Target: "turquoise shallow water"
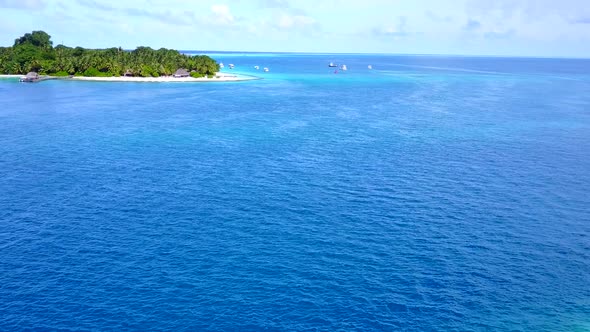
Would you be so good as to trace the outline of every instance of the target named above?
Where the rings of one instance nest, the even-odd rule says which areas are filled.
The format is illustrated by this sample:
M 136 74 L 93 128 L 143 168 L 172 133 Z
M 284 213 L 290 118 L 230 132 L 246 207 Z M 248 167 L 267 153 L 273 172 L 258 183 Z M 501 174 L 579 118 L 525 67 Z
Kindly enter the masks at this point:
M 168 84 L 47 81 L 37 84 L 20 84 L 13 80 L 0 81 L 0 330 L 109 330 L 428 331 L 590 331 L 590 101 L 590 60 L 355 55 L 215 54 L 219 61 L 236 64 L 235 72 L 260 75 L 264 80 L 234 83 Z M 349 70 L 334 75 L 327 62 L 347 63 Z M 254 65 L 271 68 L 269 74 L 253 70 Z

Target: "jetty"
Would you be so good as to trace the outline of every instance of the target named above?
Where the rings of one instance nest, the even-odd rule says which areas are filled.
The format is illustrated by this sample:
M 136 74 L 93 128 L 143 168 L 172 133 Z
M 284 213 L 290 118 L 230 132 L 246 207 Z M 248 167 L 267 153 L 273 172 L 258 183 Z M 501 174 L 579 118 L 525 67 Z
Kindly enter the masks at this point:
M 47 76 L 40 76 L 38 73 L 34 72 L 30 72 L 25 76 L 21 78 L 20 77 L 20 82 L 31 83 L 36 83 L 47 80 L 52 80 L 57 79 L 57 77 Z

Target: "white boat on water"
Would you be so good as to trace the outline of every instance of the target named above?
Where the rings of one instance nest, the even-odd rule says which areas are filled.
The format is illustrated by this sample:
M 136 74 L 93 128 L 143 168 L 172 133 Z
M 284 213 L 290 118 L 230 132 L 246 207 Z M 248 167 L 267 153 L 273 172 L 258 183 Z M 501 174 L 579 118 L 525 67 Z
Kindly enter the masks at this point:
M 329 65 L 329 67 L 337 67 L 337 65 L 332 62 L 330 62 Z
M 372 65 L 368 65 L 368 69 L 371 70 L 373 69 Z
M 219 66 L 222 70 L 224 67 L 225 67 L 223 63 L 220 63 Z
M 342 71 L 347 71 L 347 66 L 346 65 L 342 65 L 341 68 Z
M 234 68 L 234 64 L 229 64 L 229 68 L 232 69 Z
M 266 67 L 262 70 L 264 70 L 264 72 L 269 72 L 269 68 Z
M 255 70 L 259 70 L 260 67 L 257 65 L 253 68 L 257 69 Z

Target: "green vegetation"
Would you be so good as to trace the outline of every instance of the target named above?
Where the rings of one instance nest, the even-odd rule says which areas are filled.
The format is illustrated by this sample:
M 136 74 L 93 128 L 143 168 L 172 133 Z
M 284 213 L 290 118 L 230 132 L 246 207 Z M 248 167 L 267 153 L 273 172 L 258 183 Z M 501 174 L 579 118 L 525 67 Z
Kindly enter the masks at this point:
M 205 76 L 204 74 L 197 72 L 191 72 L 190 75 L 191 77 L 196 78 L 201 78 Z
M 64 76 L 68 75 L 102 77 L 119 76 L 128 75 L 146 77 L 156 77 L 173 74 L 178 68 L 184 68 L 200 77 L 213 74 L 219 71 L 219 66 L 214 60 L 207 56 L 190 56 L 182 54 L 177 51 L 163 48 L 156 50 L 146 47 L 139 47 L 133 51 L 125 51 L 120 48 L 98 49 L 86 49 L 79 47 L 73 48 L 62 45 L 53 46 L 50 35 L 42 31 L 34 31 L 16 39 L 13 47 L 0 47 L 0 74 L 25 74 L 32 71 L 47 75 Z

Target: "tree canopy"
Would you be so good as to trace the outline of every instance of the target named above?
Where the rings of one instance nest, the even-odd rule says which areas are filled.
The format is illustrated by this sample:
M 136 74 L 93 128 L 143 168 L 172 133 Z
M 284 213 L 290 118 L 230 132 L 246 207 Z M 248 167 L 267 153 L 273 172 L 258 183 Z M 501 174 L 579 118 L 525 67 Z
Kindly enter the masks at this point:
M 52 37 L 43 31 L 34 31 L 31 33 L 27 33 L 23 36 L 15 40 L 14 47 L 26 44 L 30 44 L 36 47 L 45 48 L 51 48 L 52 44 L 50 38 Z
M 42 31 L 34 31 L 16 39 L 13 47 L 0 47 L 0 73 L 7 74 L 25 74 L 31 71 L 35 71 L 42 74 L 62 76 L 73 75 L 96 76 L 120 76 L 126 74 L 145 77 L 156 77 L 166 75 L 172 75 L 177 69 L 184 68 L 191 72 L 193 76 L 212 75 L 219 71 L 219 65 L 211 58 L 207 56 L 189 56 L 174 50 L 162 48 L 157 50 L 147 47 L 139 47 L 132 51 L 128 51 L 116 47 L 105 49 L 87 49 L 80 47 L 71 48 L 60 44 L 54 47 L 50 35 Z

